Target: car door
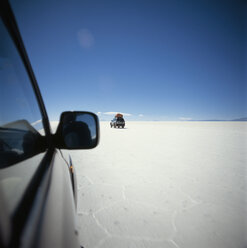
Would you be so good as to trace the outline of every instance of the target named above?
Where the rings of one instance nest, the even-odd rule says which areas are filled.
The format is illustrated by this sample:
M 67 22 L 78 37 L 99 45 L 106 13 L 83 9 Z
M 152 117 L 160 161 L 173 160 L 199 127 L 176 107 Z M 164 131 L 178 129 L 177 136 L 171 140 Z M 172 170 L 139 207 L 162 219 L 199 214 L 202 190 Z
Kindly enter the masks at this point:
M 0 203 L 1 207 L 0 216 L 0 247 L 79 247 L 75 225 L 75 209 L 70 174 L 67 166 L 59 150 L 55 149 L 50 131 L 49 123 L 45 108 L 30 64 L 26 53 L 16 24 L 10 8 L 6 1 L 1 1 L 0 6 L 1 17 L 0 22 L 0 148 Z

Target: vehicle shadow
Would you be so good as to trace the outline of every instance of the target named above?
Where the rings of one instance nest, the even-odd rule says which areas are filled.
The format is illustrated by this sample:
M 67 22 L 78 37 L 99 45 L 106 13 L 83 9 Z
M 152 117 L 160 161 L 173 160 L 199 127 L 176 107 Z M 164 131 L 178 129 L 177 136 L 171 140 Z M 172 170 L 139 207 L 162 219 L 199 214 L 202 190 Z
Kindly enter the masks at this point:
M 113 129 L 120 130 L 127 129 L 129 129 L 125 127 L 123 128 L 111 128 Z

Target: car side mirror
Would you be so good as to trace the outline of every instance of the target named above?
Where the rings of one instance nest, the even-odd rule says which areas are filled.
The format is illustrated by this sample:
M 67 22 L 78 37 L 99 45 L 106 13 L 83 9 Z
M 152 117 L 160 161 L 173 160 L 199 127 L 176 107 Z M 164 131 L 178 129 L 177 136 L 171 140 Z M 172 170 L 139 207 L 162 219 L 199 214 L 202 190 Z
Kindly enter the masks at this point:
M 74 112 L 63 112 L 61 115 L 57 130 L 55 136 L 55 147 L 62 149 L 90 149 L 96 147 L 99 141 L 99 122 L 98 117 L 94 113 L 88 112 L 77 112 L 79 111 Z

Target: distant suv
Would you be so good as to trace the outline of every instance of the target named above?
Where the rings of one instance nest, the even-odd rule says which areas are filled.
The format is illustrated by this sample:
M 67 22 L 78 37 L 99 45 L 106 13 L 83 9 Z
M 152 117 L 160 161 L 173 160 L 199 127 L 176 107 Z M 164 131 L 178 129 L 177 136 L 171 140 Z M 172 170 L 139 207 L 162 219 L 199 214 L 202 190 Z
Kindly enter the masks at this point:
M 116 128 L 117 126 L 117 128 L 121 127 L 124 128 L 125 126 L 125 121 L 123 117 L 115 117 L 112 121 L 111 119 L 110 125 L 112 129 L 112 127 Z

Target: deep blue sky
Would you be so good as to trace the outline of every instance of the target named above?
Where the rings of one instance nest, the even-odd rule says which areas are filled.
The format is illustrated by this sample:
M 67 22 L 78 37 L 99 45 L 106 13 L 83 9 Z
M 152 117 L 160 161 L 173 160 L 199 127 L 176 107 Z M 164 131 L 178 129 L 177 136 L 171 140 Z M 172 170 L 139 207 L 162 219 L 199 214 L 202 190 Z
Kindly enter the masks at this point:
M 117 1 L 88 0 L 48 1 L 11 1 L 35 73 L 51 120 L 59 119 L 59 114 L 65 110 L 89 110 L 100 114 L 101 119 L 108 119 L 113 117 L 106 112 L 122 112 L 132 115 L 125 118 L 129 120 L 169 120 L 192 119 L 231 119 L 247 116 L 246 88 L 246 21 L 245 17 L 246 9 L 245 1 L 231 0 L 206 0 L 184 1 L 180 0 L 146 1 L 142 0 L 138 1 L 131 0 Z

